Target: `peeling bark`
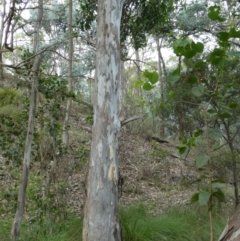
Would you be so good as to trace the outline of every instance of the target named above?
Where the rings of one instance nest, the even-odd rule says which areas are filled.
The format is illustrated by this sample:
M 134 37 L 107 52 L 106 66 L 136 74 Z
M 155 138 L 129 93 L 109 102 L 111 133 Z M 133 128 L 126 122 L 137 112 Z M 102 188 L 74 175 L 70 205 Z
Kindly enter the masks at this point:
M 120 25 L 123 2 L 123 0 L 98 0 L 98 7 L 97 42 L 96 65 L 96 75 L 94 109 L 94 124 L 92 130 L 92 136 L 91 155 L 89 165 L 89 171 L 87 181 L 87 189 L 84 216 L 83 241 L 120 241 L 121 239 L 119 220 L 118 199 L 118 140 L 120 131 L 119 110 L 119 84 L 121 76 L 120 61 Z

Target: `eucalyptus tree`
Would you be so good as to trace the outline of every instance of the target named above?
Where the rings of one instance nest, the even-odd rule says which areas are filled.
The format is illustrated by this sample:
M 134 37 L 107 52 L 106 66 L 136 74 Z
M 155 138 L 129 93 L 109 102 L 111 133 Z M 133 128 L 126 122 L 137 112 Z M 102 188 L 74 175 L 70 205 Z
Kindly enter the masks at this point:
M 155 23 L 155 20 L 162 15 L 161 9 L 167 5 L 170 1 L 125 1 L 125 6 L 123 0 L 104 0 L 94 1 L 86 0 L 80 2 L 81 8 L 81 12 L 79 22 L 82 29 L 90 29 L 97 15 L 96 73 L 95 86 L 94 115 L 94 123 L 92 133 L 91 155 L 89 165 L 89 171 L 87 181 L 87 189 L 84 212 L 83 241 L 103 240 L 121 240 L 119 220 L 118 201 L 118 182 L 119 178 L 118 163 L 119 159 L 118 152 L 118 141 L 120 129 L 119 112 L 119 81 L 121 80 L 120 51 L 124 57 L 124 42 L 130 35 L 133 39 L 133 43 L 136 49 L 146 44 L 145 30 L 152 27 Z M 121 35 L 120 32 L 120 23 L 121 25 Z
M 34 59 L 32 70 L 32 87 L 31 91 L 29 115 L 28 123 L 28 127 L 25 145 L 23 161 L 23 167 L 21 177 L 21 182 L 19 188 L 17 207 L 16 214 L 12 225 L 11 234 L 11 240 L 15 240 L 19 238 L 20 228 L 21 221 L 23 217 L 25 209 L 26 194 L 26 190 L 28 182 L 28 178 L 30 165 L 31 153 L 32 143 L 34 131 L 35 111 L 36 113 L 37 98 L 38 78 L 41 61 L 41 56 L 39 52 L 39 46 L 40 34 L 41 22 L 43 14 L 43 0 L 38 0 L 38 12 L 36 21 L 35 25 L 34 42 L 34 46 L 33 48 L 36 55 Z
M 68 26 L 68 32 L 69 50 L 69 56 L 68 60 L 69 64 L 68 69 L 68 90 L 69 92 L 73 92 L 73 81 L 72 74 L 73 70 L 72 66 L 73 58 L 73 42 L 72 23 L 73 23 L 72 19 L 73 9 L 73 5 L 72 0 L 69 0 L 69 7 Z M 63 125 L 63 135 L 62 139 L 64 146 L 68 146 L 69 140 L 68 125 L 70 114 L 72 102 L 72 98 L 68 98 L 67 104 L 65 117 Z
M 120 24 L 124 0 L 99 0 L 98 5 L 97 36 L 96 71 L 95 96 L 94 105 L 94 123 L 92 131 L 91 158 L 90 158 L 87 182 L 87 189 L 84 214 L 83 241 L 96 241 L 94 240 L 105 241 L 107 240 L 112 241 L 121 240 L 119 220 L 118 201 L 118 182 L 119 178 L 118 163 L 118 138 L 120 129 L 119 112 L 119 82 L 121 77 L 120 58 Z

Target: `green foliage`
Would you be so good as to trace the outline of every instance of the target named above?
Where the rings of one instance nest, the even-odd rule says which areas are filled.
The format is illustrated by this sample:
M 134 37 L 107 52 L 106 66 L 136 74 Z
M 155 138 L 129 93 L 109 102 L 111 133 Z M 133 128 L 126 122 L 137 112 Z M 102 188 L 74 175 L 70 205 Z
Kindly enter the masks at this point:
M 199 179 L 202 185 L 199 192 L 195 193 L 191 200 L 196 201 L 201 205 L 207 205 L 211 218 L 213 214 L 212 209 L 215 199 L 219 202 L 225 202 L 225 196 L 219 185 L 218 181 L 212 179 L 212 154 L 213 146 L 217 145 L 218 141 L 223 135 L 220 125 L 225 132 L 225 138 L 228 143 L 230 149 L 236 134 L 229 127 L 231 123 L 238 122 L 239 117 L 234 114 L 231 107 L 238 112 L 237 98 L 239 98 L 240 91 L 239 86 L 236 82 L 237 76 L 235 70 L 231 71 L 231 67 L 236 61 L 234 54 L 229 56 L 229 51 L 231 47 L 230 38 L 239 38 L 239 31 L 231 27 L 229 30 L 221 31 L 215 34 L 217 44 L 214 49 L 205 54 L 203 52 L 204 48 L 204 44 L 199 42 L 196 43 L 188 37 L 181 38 L 175 41 L 173 45 L 174 52 L 179 58 L 179 62 L 178 66 L 170 75 L 169 79 L 171 83 L 176 85 L 178 80 L 182 80 L 184 75 L 191 89 L 191 94 L 198 99 L 198 103 L 194 102 L 195 107 L 199 108 L 199 116 L 202 121 L 201 127 L 195 124 L 196 131 L 193 133 L 194 139 L 191 137 L 183 140 L 183 145 L 178 147 L 180 155 L 185 157 L 195 145 L 195 140 L 203 135 L 206 139 L 206 144 L 205 148 L 200 155 L 196 157 L 196 165 L 203 174 Z M 213 21 L 224 22 L 226 19 L 221 16 L 221 7 L 216 5 L 209 7 L 208 17 Z M 170 90 L 174 92 L 173 102 L 177 100 L 175 90 Z M 228 77 L 232 75 L 233 81 Z M 184 100 L 190 103 L 189 99 Z M 233 158 L 233 166 L 234 164 L 234 156 Z
M 142 0 L 126 0 L 124 4 L 122 13 L 121 30 L 121 42 L 123 45 L 129 35 L 131 38 L 131 42 L 134 48 L 138 49 L 146 45 L 146 35 L 153 32 L 155 33 L 161 31 L 162 33 L 166 33 L 170 32 L 170 28 L 164 28 L 163 24 L 169 22 L 169 15 L 173 9 L 173 5 L 174 1 L 164 0 L 158 1 L 152 0 L 148 1 Z M 96 19 L 97 13 L 97 1 L 85 0 L 80 2 L 80 8 L 81 6 L 78 22 L 82 31 L 86 30 L 90 30 L 94 23 Z
M 209 10 L 208 17 L 213 21 L 217 21 L 222 22 L 226 20 L 220 16 L 220 12 L 221 10 L 220 6 L 215 5 L 210 7 L 209 6 Z
M 151 155 L 155 160 L 160 161 L 164 160 L 169 154 L 167 150 L 162 148 L 161 147 L 159 144 L 153 141 L 152 140 L 151 145 L 153 149 L 152 153 L 151 154 Z
M 192 39 L 188 38 L 182 38 L 184 39 L 179 39 L 174 42 L 173 45 L 174 53 L 178 56 L 183 56 L 188 59 L 193 58 L 196 54 L 201 53 L 203 52 L 204 46 L 201 42 L 199 42 L 195 43 Z
M 205 155 L 201 155 L 197 157 L 196 160 L 196 165 L 199 169 L 200 168 L 207 164 L 210 158 L 209 156 Z
M 8 159 L 8 162 L 5 163 L 8 164 L 10 159 L 15 164 L 20 164 L 23 153 L 23 150 L 26 132 L 26 128 L 25 128 L 27 121 L 28 102 L 23 96 L 20 90 L 16 90 L 12 88 L 1 88 L 0 91 L 0 149 L 3 156 Z
M 90 150 L 85 147 L 84 145 L 80 145 L 77 150 L 77 154 L 79 154 L 80 161 L 84 163 L 86 163 L 89 158 L 90 154 Z
M 157 81 L 158 83 L 159 78 L 158 74 L 154 71 L 155 72 L 151 72 L 147 70 L 146 69 L 143 73 L 143 78 L 144 76 L 145 80 L 139 80 L 135 81 L 134 86 L 136 88 L 140 87 L 141 85 L 145 91 L 149 91 L 155 88 L 156 86 Z

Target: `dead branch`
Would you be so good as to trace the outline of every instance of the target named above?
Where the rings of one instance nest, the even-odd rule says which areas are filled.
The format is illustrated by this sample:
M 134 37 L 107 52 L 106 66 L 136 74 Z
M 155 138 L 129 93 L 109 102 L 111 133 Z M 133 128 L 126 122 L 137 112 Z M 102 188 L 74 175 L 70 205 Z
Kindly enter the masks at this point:
M 122 121 L 121 122 L 121 127 L 122 127 L 128 123 L 136 120 L 141 119 L 146 115 L 144 113 L 143 115 L 133 116 L 129 118 Z

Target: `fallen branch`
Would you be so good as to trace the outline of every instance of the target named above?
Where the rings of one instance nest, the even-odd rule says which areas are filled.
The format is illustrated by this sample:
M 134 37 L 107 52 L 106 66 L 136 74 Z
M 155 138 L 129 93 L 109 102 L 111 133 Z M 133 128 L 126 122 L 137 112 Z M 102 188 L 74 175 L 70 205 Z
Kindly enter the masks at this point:
M 122 121 L 121 122 L 121 127 L 122 127 L 128 123 L 136 120 L 141 119 L 145 116 L 145 114 L 143 115 L 133 116 L 129 118 Z

